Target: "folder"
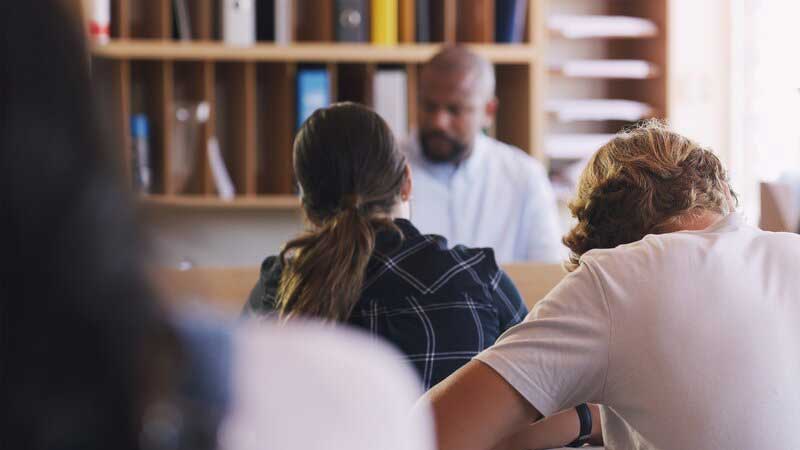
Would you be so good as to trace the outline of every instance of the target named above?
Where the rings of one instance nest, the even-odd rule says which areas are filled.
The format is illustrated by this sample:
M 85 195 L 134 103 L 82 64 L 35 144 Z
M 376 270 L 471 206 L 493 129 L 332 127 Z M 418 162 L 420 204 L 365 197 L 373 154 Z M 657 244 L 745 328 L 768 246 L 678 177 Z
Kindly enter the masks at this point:
M 572 60 L 564 62 L 560 64 L 554 64 L 553 67 L 556 71 L 560 71 L 562 75 L 569 77 L 584 78 L 608 78 L 631 79 L 645 79 L 657 74 L 657 68 L 648 62 L 643 60 L 611 59 L 603 60 Z
M 342 42 L 369 42 L 369 17 L 367 5 L 368 0 L 336 0 L 333 16 L 336 40 Z
M 325 68 L 309 67 L 300 67 L 297 72 L 297 84 L 296 88 L 297 96 L 297 120 L 296 125 L 299 130 L 303 123 L 315 110 L 325 107 L 330 104 L 330 76 Z
M 407 85 L 408 79 L 405 70 L 398 68 L 379 68 L 374 77 L 373 82 L 374 110 L 384 118 L 398 140 L 403 139 L 408 133 L 408 106 Z
M 430 7 L 429 0 L 416 0 L 415 5 L 415 21 L 416 41 L 420 43 L 431 42 L 430 15 Z
M 275 41 L 275 0 L 258 0 L 256 4 L 256 37 L 257 41 Z
M 331 1 L 309 0 L 296 0 L 296 7 L 297 41 L 324 42 L 328 42 L 333 41 L 333 5 Z
M 372 9 L 371 26 L 372 43 L 382 45 L 396 45 L 398 41 L 398 0 L 372 0 L 371 4 Z
M 457 41 L 462 42 L 494 42 L 494 21 L 495 7 L 493 0 L 460 0 L 457 11 Z
M 649 105 L 638 101 L 615 99 L 552 99 L 545 102 L 545 110 L 556 115 L 560 122 L 587 121 L 636 121 L 647 117 L 653 114 L 653 108 Z
M 293 26 L 294 24 L 294 15 L 293 0 L 274 0 L 274 22 L 275 44 L 287 45 L 294 40 Z
M 413 43 L 416 39 L 416 0 L 399 0 L 399 40 L 403 43 Z
M 495 40 L 499 43 L 519 43 L 523 42 L 528 2 L 527 0 L 496 0 L 495 19 Z
M 222 0 L 220 4 L 222 20 L 222 30 L 223 40 L 227 45 L 242 46 L 248 46 L 254 44 L 256 37 L 256 15 L 255 11 L 256 5 L 252 2 L 242 2 L 234 0 Z
M 564 134 L 553 134 L 546 137 L 545 142 L 545 153 L 549 158 L 558 159 L 584 159 L 589 157 L 601 147 L 607 143 L 617 135 L 613 134 L 595 134 L 568 133 Z

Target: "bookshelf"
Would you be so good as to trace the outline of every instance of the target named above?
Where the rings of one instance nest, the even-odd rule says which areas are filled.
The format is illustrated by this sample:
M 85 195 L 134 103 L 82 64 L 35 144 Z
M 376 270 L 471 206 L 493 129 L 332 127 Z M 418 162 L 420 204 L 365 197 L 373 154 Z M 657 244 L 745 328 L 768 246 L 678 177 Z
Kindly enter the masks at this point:
M 572 196 L 572 189 L 586 160 L 599 144 L 621 129 L 643 119 L 654 118 L 669 119 L 668 86 L 669 0 L 609 0 L 594 2 L 575 0 L 545 0 L 542 6 L 544 13 L 544 35 L 536 49 L 546 58 L 544 103 L 537 106 L 543 109 L 540 130 L 544 131 L 542 154 L 547 161 L 556 192 L 563 203 Z M 568 109 L 559 109 L 558 103 Z
M 309 23 L 296 19 L 292 29 L 295 38 L 288 44 L 259 41 L 253 46 L 235 47 L 220 42 L 219 0 L 193 0 L 188 2 L 192 41 L 174 40 L 172 0 L 111 0 L 111 42 L 92 46 L 93 70 L 105 109 L 113 121 L 125 172 L 130 177 L 131 143 L 129 117 L 137 113 L 146 114 L 150 122 L 149 142 L 154 181 L 152 194 L 141 197 L 143 206 L 156 208 L 235 209 L 291 210 L 300 208 L 294 191 L 290 148 L 296 125 L 296 75 L 299 68 L 311 63 L 326 68 L 330 76 L 330 92 L 332 101 L 352 100 L 372 104 L 371 79 L 379 68 L 389 66 L 403 69 L 407 77 L 408 127 L 415 126 L 418 68 L 446 43 L 463 43 L 495 64 L 500 107 L 493 135 L 547 162 L 545 143 L 550 134 L 588 132 L 609 134 L 625 124 L 618 121 L 575 126 L 557 123 L 545 110 L 545 102 L 554 95 L 549 88 L 560 83 L 603 82 L 603 96 L 646 102 L 655 116 L 666 117 L 666 0 L 605 0 L 603 13 L 642 17 L 653 20 L 659 32 L 635 37 L 610 35 L 604 38 L 571 39 L 547 26 L 547 16 L 562 4 L 579 4 L 579 0 L 528 0 L 522 43 L 510 44 L 493 43 L 494 0 L 430 0 L 430 42 L 415 44 L 413 23 L 398 21 L 398 45 L 335 42 L 324 15 L 330 13 L 330 7 L 318 7 L 320 0 L 295 0 L 296 13 L 302 10 Z M 561 41 L 590 42 L 605 41 L 605 58 L 638 58 L 652 63 L 653 71 L 643 80 L 608 79 L 581 81 L 549 66 L 553 43 Z M 210 106 L 209 120 L 200 126 L 191 179 L 181 186 L 171 176 L 173 160 L 171 153 L 174 130 L 174 108 L 177 103 L 204 101 Z M 204 144 L 215 135 L 237 193 L 233 200 L 221 200 L 217 194 Z M 408 8 L 412 0 L 399 0 L 399 9 Z

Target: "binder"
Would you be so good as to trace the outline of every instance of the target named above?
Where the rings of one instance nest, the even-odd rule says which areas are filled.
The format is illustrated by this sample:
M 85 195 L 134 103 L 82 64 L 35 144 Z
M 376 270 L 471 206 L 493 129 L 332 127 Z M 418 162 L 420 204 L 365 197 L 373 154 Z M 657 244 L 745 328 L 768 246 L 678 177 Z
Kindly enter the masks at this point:
M 274 22 L 275 44 L 287 45 L 294 40 L 293 26 L 294 22 L 294 15 L 293 0 L 274 0 Z
M 372 43 L 382 45 L 395 45 L 398 41 L 398 0 L 371 0 L 371 6 L 372 12 L 371 29 Z
M 527 13 L 528 0 L 496 0 L 495 21 L 495 40 L 499 43 L 522 43 Z
M 415 5 L 415 21 L 416 41 L 422 43 L 431 42 L 430 15 L 430 7 L 429 0 L 416 0 Z
M 328 106 L 330 103 L 330 77 L 327 70 L 323 68 L 312 66 L 301 67 L 297 71 L 296 89 L 297 95 L 297 119 L 296 126 L 299 130 L 303 123 L 315 110 Z
M 494 2 L 491 0 L 460 0 L 457 12 L 457 33 L 456 37 L 459 42 L 494 42 Z
M 367 5 L 368 0 L 336 0 L 333 16 L 336 40 L 342 42 L 369 42 L 369 17 Z
M 223 40 L 227 45 L 246 46 L 254 44 L 256 36 L 255 25 L 255 2 L 251 1 L 227 0 L 222 0 L 220 4 L 222 20 L 222 28 Z
M 373 80 L 374 110 L 383 117 L 392 130 L 397 140 L 402 139 L 408 134 L 408 116 L 407 75 L 404 69 L 397 68 L 379 68 L 375 75 Z
M 411 43 L 415 42 L 416 36 L 416 21 L 415 12 L 416 0 L 399 0 L 399 40 L 403 43 Z
M 275 41 L 275 23 L 276 19 L 275 14 L 275 0 L 258 0 L 256 6 L 256 37 L 257 41 Z

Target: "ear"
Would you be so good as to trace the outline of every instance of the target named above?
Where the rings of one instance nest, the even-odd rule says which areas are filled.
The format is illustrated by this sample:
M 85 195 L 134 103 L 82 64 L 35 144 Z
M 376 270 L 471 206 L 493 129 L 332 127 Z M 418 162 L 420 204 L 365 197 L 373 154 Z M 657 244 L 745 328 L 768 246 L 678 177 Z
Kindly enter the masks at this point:
M 489 128 L 493 125 L 496 115 L 499 104 L 497 97 L 493 97 L 488 101 L 487 101 L 484 107 L 484 119 L 483 128 Z
M 402 201 L 408 201 L 411 196 L 413 188 L 412 174 L 410 165 L 407 162 L 404 169 L 405 175 L 405 179 L 401 188 L 400 195 Z

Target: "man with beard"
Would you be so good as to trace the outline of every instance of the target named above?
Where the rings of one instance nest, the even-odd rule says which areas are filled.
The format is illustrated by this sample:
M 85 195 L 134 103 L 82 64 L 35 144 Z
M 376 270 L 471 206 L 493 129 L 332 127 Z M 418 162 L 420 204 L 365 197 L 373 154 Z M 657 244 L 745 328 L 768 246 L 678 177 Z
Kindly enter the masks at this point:
M 560 243 L 555 199 L 544 168 L 539 162 L 518 148 L 502 143 L 481 132 L 490 127 L 498 107 L 498 101 L 494 94 L 495 80 L 492 64 L 463 47 L 449 47 L 434 56 L 421 70 L 418 130 L 403 145 L 412 168 L 412 178 L 417 194 L 412 199 L 411 204 L 414 221 L 424 233 L 442 235 L 454 244 L 493 248 L 498 262 L 525 261 L 557 262 L 567 255 Z

